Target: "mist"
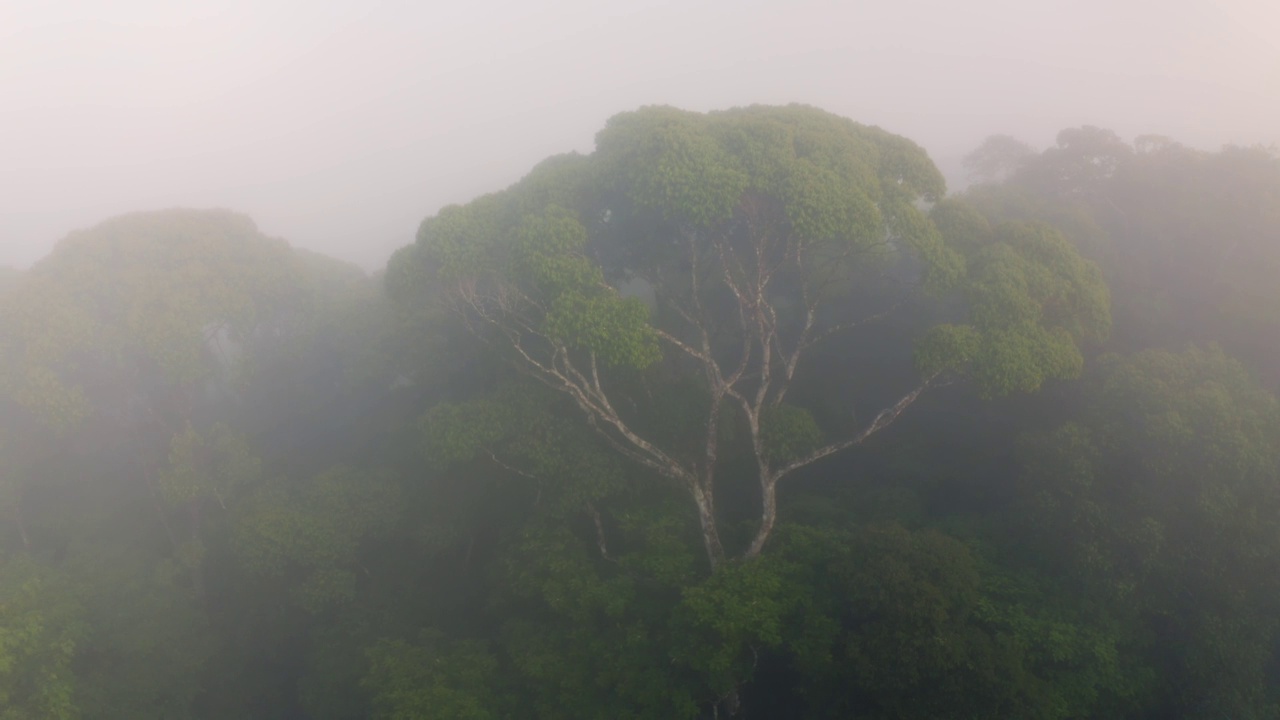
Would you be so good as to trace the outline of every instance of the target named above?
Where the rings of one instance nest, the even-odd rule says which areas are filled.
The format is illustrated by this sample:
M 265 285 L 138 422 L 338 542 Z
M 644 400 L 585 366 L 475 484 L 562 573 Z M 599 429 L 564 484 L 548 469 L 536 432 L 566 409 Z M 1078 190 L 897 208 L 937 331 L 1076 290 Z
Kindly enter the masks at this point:
M 0 719 L 221 720 L 848 720 L 1277 720 L 1280 704 L 1280 5 L 1257 2 L 685 2 L 165 2 L 0 4 Z
M 1126 138 L 1157 133 L 1203 149 L 1280 142 L 1280 7 L 1262 2 L 943 2 L 938 0 L 891 3 L 796 2 L 590 3 L 233 2 L 182 4 L 128 0 L 114 3 L 18 2 L 0 5 L 0 264 L 26 268 L 69 232 L 124 212 L 179 207 L 226 207 L 250 215 L 266 234 L 376 270 L 396 248 L 411 242 L 419 222 L 442 207 L 509 185 L 540 159 L 556 153 L 591 150 L 595 131 L 612 115 L 654 103 L 701 111 L 756 104 L 807 103 L 910 138 L 924 146 L 955 188 L 965 181 L 958 159 L 989 135 L 1003 132 L 1043 149 L 1061 128 L 1097 124 Z

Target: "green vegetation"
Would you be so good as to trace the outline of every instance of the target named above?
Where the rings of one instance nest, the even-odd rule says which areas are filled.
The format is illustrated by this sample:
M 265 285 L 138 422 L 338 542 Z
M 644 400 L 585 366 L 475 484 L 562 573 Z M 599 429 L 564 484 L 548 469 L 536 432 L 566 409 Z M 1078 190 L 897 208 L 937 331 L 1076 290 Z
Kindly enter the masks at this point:
M 1160 137 L 1127 143 L 1101 128 L 1069 129 L 1044 153 L 997 135 L 968 158 L 977 184 L 951 196 L 926 153 L 909 140 L 811 108 L 790 105 L 701 114 L 649 107 L 610 119 L 591 154 L 549 158 L 508 189 L 439 211 L 376 277 L 260 234 L 249 219 L 229 212 L 180 210 L 123 216 L 71 235 L 29 271 L 0 273 L 0 720 L 152 718 L 623 719 L 781 718 L 1130 720 L 1280 718 L 1280 344 L 1280 156 L 1263 149 L 1190 150 Z

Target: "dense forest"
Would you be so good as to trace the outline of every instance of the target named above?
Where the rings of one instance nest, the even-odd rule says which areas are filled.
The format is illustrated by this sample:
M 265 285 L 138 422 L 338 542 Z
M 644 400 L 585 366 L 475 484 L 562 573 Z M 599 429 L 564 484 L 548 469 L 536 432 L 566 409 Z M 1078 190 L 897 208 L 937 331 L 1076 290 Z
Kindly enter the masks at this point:
M 594 152 L 550 157 L 509 188 L 439 212 L 376 274 L 262 235 L 248 217 L 228 211 L 179 209 L 119 216 L 68 236 L 32 268 L 0 275 L 0 720 L 108 719 L 725 718 L 1268 720 L 1280 717 L 1280 363 L 1280 155 L 1270 148 L 1191 149 L 1161 136 L 1126 141 L 1098 127 L 1066 128 L 1046 151 L 994 135 L 965 159 L 974 183 L 951 195 L 930 157 L 914 141 L 806 106 L 694 113 L 656 106 L 614 116 L 597 135 Z

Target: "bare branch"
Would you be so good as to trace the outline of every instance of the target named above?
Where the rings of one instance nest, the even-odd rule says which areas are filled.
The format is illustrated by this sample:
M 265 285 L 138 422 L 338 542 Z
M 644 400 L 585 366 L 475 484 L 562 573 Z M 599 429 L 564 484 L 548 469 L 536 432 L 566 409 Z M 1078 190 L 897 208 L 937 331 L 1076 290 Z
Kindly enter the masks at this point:
M 822 447 L 780 468 L 773 473 L 774 479 L 778 479 L 802 467 L 852 446 L 860 444 L 869 437 L 892 424 L 912 404 L 918 399 L 921 394 L 932 386 L 935 376 L 931 376 L 913 390 L 902 397 L 893 405 L 881 411 L 869 425 L 852 437 Z
M 779 342 L 779 354 L 786 358 L 783 370 L 783 380 L 773 400 L 774 407 L 781 404 L 791 384 L 802 353 L 809 346 L 808 337 L 814 324 L 816 316 L 816 309 L 814 305 L 806 303 L 806 310 L 805 321 L 800 333 L 796 340 L 796 344 L 793 351 L 789 354 L 783 352 Z
M 512 473 L 535 481 L 541 483 L 541 479 L 536 476 L 511 465 L 499 459 L 497 455 L 490 450 L 485 450 L 485 454 L 498 466 Z
M 696 349 L 663 330 L 655 327 L 654 329 L 659 338 L 671 344 L 700 362 L 707 363 L 713 362 L 709 358 L 700 351 Z
M 574 365 L 564 344 L 554 342 L 526 326 L 528 335 L 539 338 L 551 344 L 553 349 L 550 361 L 539 361 L 524 344 L 524 335 L 487 312 L 479 303 L 468 301 L 468 305 L 477 316 L 496 327 L 508 336 L 511 346 L 520 357 L 531 374 L 549 387 L 567 394 L 587 416 L 591 426 L 599 432 L 623 455 L 666 476 L 689 482 L 693 476 L 683 465 L 632 430 L 615 411 L 597 382 L 592 384 Z M 505 316 L 519 325 L 523 324 L 510 313 Z M 613 436 L 606 428 L 612 428 L 623 440 Z
M 811 347 L 836 334 L 850 329 L 881 320 L 887 317 L 900 307 L 905 302 L 900 300 L 883 311 L 867 316 L 855 321 L 835 325 L 814 336 L 804 344 L 805 348 Z

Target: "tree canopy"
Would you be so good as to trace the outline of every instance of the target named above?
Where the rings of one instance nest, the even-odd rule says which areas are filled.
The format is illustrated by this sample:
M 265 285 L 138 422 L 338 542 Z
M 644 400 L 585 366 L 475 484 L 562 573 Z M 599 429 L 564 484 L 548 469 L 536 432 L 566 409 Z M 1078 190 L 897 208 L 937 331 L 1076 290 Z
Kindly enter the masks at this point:
M 698 509 L 707 556 L 713 567 L 725 557 L 714 501 L 722 422 L 743 426 L 761 493 L 760 522 L 744 556 L 758 556 L 776 523 L 776 486 L 783 477 L 882 431 L 934 384 L 971 374 L 986 395 L 1037 390 L 1046 379 L 1075 377 L 1082 367 L 1078 343 L 1104 338 L 1109 324 L 1107 293 L 1098 271 L 1051 229 L 1028 224 L 1000 226 L 961 253 L 917 205 L 938 201 L 944 192 L 943 179 L 921 148 L 907 140 L 809 107 L 759 107 L 702 115 L 657 106 L 617 116 L 600 133 L 592 156 L 550 159 L 513 188 L 443 212 L 422 224 L 415 253 L 399 258 L 437 271 L 411 273 L 423 282 L 441 282 L 466 323 L 487 340 L 507 347 L 521 367 L 569 398 L 617 453 L 686 487 Z M 825 339 L 872 322 L 923 292 L 963 297 L 964 322 L 937 325 L 918 344 L 919 378 L 860 430 L 836 434 L 819 426 L 808 409 L 789 402 L 788 391 L 807 354 Z M 626 386 L 627 381 L 658 382 L 664 372 L 694 376 L 705 405 L 686 432 L 699 432 L 702 440 L 689 448 L 663 444 L 643 428 L 644 416 L 622 408 L 639 405 Z M 625 291 L 641 287 L 653 306 Z

